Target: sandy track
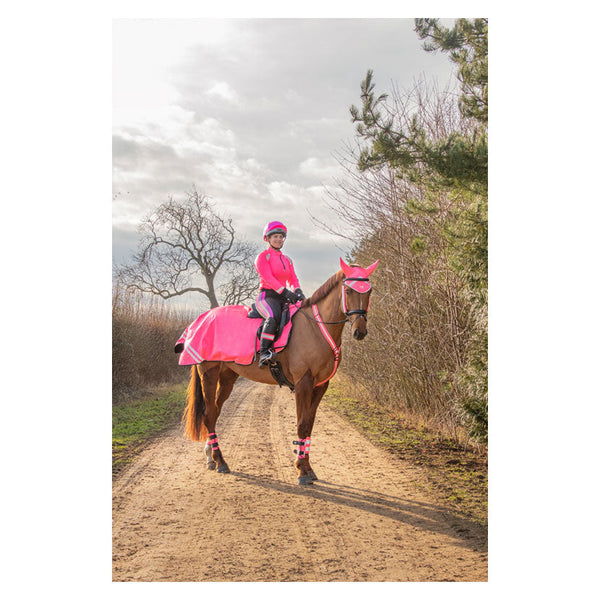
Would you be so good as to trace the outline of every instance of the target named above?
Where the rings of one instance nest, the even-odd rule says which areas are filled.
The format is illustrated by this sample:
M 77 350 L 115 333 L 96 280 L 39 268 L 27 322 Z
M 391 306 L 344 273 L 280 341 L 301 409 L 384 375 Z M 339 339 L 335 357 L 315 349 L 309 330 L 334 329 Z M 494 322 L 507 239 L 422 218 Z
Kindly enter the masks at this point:
M 295 437 L 295 405 L 292 394 L 287 390 L 241 380 L 225 405 L 218 424 L 219 442 L 232 472 L 226 475 L 206 470 L 201 444 L 185 440 L 177 427 L 153 442 L 113 484 L 113 581 L 487 581 L 486 535 L 482 529 L 453 515 L 421 494 L 415 485 L 422 477 L 420 470 L 372 445 L 332 411 L 320 407 L 312 437 L 311 462 L 320 480 L 312 486 L 297 485 L 292 442 Z

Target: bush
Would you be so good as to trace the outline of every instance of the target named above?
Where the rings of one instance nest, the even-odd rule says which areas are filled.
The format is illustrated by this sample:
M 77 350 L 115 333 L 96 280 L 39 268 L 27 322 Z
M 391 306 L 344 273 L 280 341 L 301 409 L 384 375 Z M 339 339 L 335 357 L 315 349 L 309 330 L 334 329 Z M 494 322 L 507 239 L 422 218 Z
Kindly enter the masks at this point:
M 113 395 L 117 397 L 133 390 L 164 383 L 181 381 L 188 376 L 188 369 L 184 369 L 178 365 L 177 356 L 174 352 L 174 344 L 184 329 L 197 315 L 177 310 L 162 301 L 155 298 L 148 300 L 139 295 L 124 293 L 117 284 L 113 292 L 112 315 L 112 363 Z

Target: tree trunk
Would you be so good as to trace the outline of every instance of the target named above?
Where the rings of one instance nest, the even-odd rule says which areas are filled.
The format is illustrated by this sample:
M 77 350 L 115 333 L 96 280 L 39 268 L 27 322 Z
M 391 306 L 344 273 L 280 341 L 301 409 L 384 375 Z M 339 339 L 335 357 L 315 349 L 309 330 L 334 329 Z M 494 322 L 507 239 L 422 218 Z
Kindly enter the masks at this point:
M 206 279 L 208 290 L 207 296 L 209 300 L 211 309 L 219 306 L 214 287 L 214 276 L 211 277 L 207 276 Z

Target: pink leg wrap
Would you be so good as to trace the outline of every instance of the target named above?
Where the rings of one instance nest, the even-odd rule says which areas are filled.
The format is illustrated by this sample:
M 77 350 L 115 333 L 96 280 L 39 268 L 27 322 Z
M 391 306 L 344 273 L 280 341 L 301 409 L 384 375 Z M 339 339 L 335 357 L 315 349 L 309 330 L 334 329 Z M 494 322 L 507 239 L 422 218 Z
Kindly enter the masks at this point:
M 214 451 L 218 449 L 219 449 L 218 441 L 216 433 L 209 434 L 207 442 L 207 444 L 211 446 L 213 452 Z
M 308 437 L 303 439 L 301 438 L 298 440 L 293 442 L 294 444 L 299 446 L 298 450 L 294 450 L 294 452 L 298 457 L 299 459 L 308 457 L 310 447 L 311 439 L 312 438 Z

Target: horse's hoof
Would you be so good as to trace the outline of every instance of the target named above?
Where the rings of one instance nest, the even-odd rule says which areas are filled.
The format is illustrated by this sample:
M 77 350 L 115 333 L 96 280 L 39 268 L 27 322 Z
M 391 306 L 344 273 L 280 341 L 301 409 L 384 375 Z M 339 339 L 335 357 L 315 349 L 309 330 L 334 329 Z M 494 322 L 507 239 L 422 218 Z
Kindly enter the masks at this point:
M 222 464 L 217 468 L 217 472 L 220 473 L 230 473 L 230 470 L 227 464 Z
M 307 474 L 307 476 L 311 478 L 313 481 L 317 481 L 318 479 L 318 478 L 313 470 L 311 469 Z
M 207 465 L 207 470 L 215 470 L 216 468 L 216 463 L 214 462 L 208 462 Z
M 301 485 L 312 485 L 313 483 L 313 479 L 309 476 L 311 475 L 303 475 L 298 478 L 298 483 Z

